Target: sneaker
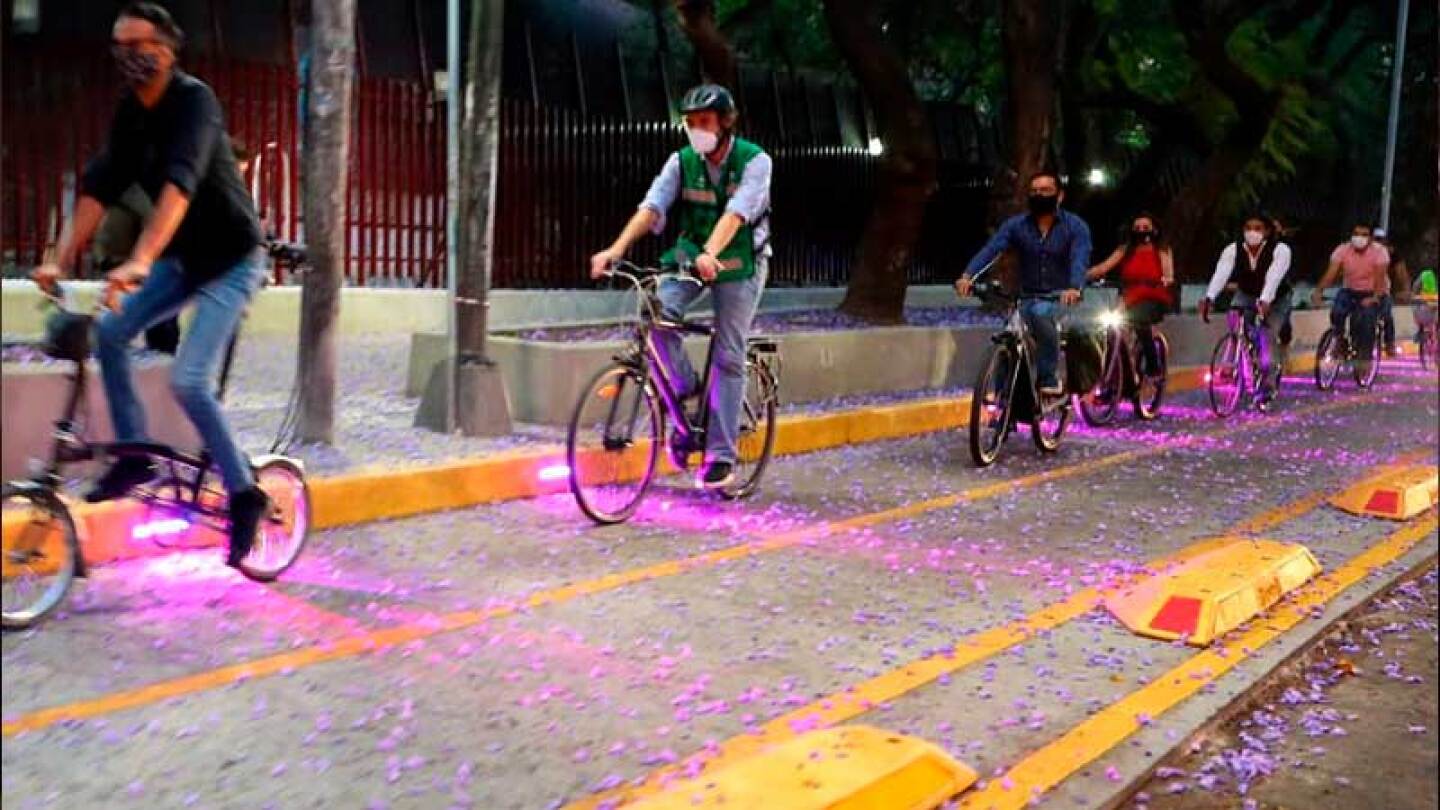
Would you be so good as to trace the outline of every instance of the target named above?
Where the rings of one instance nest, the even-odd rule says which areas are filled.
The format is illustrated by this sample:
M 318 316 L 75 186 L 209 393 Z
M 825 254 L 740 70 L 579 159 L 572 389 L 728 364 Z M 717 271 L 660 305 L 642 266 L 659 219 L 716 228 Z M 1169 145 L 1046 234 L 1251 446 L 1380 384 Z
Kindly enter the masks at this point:
M 718 461 L 713 461 L 705 467 L 699 482 L 701 488 L 708 490 L 719 489 L 726 487 L 734 483 L 735 477 L 734 465 L 730 462 Z
M 97 503 L 125 497 L 135 488 L 151 481 L 155 476 L 154 467 L 148 459 L 130 456 L 117 459 L 102 476 L 98 478 L 84 496 L 88 503 Z
M 238 568 L 253 547 L 260 520 L 269 508 L 270 498 L 258 487 L 251 488 L 230 496 L 229 507 L 231 528 L 227 566 Z

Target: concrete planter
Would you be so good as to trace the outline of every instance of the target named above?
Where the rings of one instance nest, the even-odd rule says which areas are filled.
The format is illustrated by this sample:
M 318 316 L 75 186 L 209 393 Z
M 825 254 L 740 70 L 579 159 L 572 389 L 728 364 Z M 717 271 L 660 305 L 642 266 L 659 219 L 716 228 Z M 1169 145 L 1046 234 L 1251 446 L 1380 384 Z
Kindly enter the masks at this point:
M 978 371 L 993 329 L 986 327 L 956 328 L 886 327 L 860 330 L 803 332 L 778 335 L 781 360 L 781 396 L 784 403 L 804 403 L 844 396 L 969 387 Z M 553 425 L 566 425 L 584 384 L 626 344 L 619 341 L 553 342 L 494 337 L 489 344 L 492 358 L 502 368 L 512 416 L 516 421 Z M 1205 324 L 1194 314 L 1169 317 L 1161 327 L 1172 346 L 1172 366 L 1207 365 L 1216 342 L 1226 329 L 1223 314 Z M 413 334 L 406 392 L 417 396 L 432 369 L 446 351 L 445 336 L 438 334 Z M 1300 311 L 1293 314 L 1296 351 L 1313 349 L 1328 324 L 1327 311 Z M 1396 309 L 1397 330 L 1403 338 L 1414 329 L 1409 308 Z M 705 341 L 694 337 L 685 344 L 697 366 L 704 359 Z
M 6 480 L 27 476 L 29 459 L 49 457 L 53 424 L 61 413 L 70 389 L 71 364 L 39 365 L 24 363 L 5 363 L 0 378 L 0 429 L 3 433 L 3 450 L 0 454 L 0 475 Z M 135 368 L 136 387 L 145 408 L 153 439 L 185 449 L 198 450 L 200 442 L 188 418 L 170 392 L 170 363 L 166 359 Z M 89 419 L 88 437 L 97 441 L 113 440 L 113 430 L 97 364 L 91 361 L 85 399 L 79 412 Z

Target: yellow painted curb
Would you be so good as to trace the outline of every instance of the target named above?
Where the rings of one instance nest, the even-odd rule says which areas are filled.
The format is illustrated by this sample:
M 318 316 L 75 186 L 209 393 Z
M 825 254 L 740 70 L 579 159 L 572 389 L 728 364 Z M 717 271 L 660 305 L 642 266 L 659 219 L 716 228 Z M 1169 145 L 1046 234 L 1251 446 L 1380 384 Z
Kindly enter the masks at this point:
M 731 810 L 879 810 L 925 810 L 936 807 L 976 782 L 978 774 L 933 744 L 923 740 L 862 725 L 809 732 L 699 777 L 674 782 L 664 791 L 630 805 L 635 810 L 685 810 L 722 807 Z
M 1319 574 L 1322 567 L 1308 549 L 1301 545 L 1232 537 L 1211 548 L 1127 589 L 1105 596 L 1106 607 L 1133 632 L 1144 636 L 1167 640 L 1183 639 L 1191 645 L 1205 646 L 1277 603 L 1284 596 Z
M 1333 506 L 1353 514 L 1402 521 L 1407 520 L 1440 503 L 1440 469 L 1432 465 L 1418 465 L 1398 469 L 1378 480 L 1364 483 L 1350 488 L 1329 500 Z

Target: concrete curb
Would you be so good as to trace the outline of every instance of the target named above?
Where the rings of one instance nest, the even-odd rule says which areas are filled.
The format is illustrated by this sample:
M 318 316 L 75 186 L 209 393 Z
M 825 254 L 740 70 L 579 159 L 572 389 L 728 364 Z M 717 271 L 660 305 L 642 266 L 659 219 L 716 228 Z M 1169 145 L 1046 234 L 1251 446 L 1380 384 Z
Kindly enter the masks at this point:
M 542 471 L 565 463 L 565 447 L 550 445 L 504 452 L 475 460 L 464 460 L 426 467 L 364 471 L 309 480 L 313 529 L 325 529 L 405 517 L 562 492 L 569 488 L 565 477 L 541 476 Z M 968 425 L 970 395 L 965 394 L 825 413 L 785 415 L 778 420 L 774 456 L 803 454 L 842 446 L 895 439 L 960 428 Z M 71 503 L 87 565 L 95 566 L 168 551 L 132 534 L 152 517 L 145 506 L 129 501 L 102 505 Z M 1192 391 L 1204 385 L 1205 368 L 1187 367 L 1171 370 L 1168 392 Z M 1291 358 L 1288 371 L 1300 374 L 1313 368 L 1313 353 Z M 662 454 L 662 469 L 667 473 L 675 471 Z M 189 546 L 206 544 L 198 537 L 185 543 Z M 224 540 L 212 531 L 209 540 L 217 544 Z

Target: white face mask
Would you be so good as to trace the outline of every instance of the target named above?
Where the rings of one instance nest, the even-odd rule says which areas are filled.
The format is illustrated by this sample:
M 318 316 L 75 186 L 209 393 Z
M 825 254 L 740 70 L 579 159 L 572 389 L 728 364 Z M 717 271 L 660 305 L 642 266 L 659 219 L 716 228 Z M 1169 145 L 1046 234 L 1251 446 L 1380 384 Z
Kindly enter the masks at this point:
M 1255 230 L 1246 230 L 1244 233 L 1244 239 L 1246 244 L 1251 247 L 1259 246 L 1264 240 L 1264 232 Z
M 1358 250 L 1364 250 L 1370 242 L 1369 237 L 1361 236 L 1352 236 L 1350 241 L 1353 247 Z
M 719 139 L 717 134 L 709 131 L 690 127 L 686 127 L 686 134 L 690 144 L 695 151 L 702 155 L 708 155 L 718 147 Z

